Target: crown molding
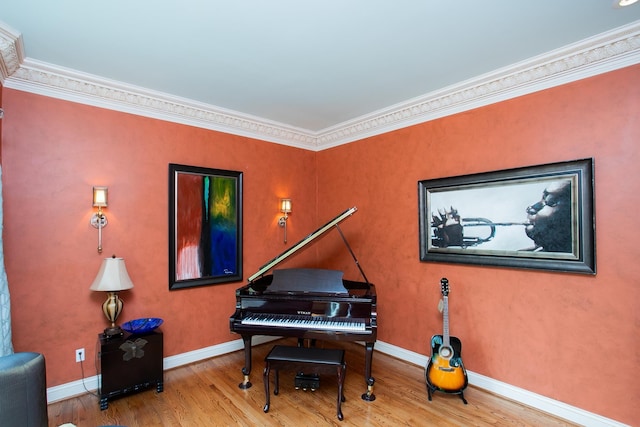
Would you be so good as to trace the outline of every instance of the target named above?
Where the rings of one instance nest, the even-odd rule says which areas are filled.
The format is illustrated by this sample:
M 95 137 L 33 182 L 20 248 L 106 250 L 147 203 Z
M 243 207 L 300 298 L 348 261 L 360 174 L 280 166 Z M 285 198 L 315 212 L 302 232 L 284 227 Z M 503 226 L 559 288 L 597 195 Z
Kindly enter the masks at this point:
M 313 150 L 317 139 L 308 131 L 283 124 L 182 98 L 67 69 L 27 58 L 13 74 L 4 83 L 5 87 L 79 103 L 192 126 Z
M 640 63 L 640 20 L 630 24 L 547 53 L 383 109 L 316 132 L 299 128 L 230 110 L 67 69 L 24 57 L 22 36 L 0 22 L 0 81 L 5 87 L 99 107 L 188 125 L 310 150 L 318 151 L 520 96 Z
M 22 38 L 21 34 L 7 25 L 0 21 L 0 84 L 4 84 L 6 79 L 17 71 L 24 59 L 23 53 L 24 51 Z
M 317 135 L 317 146 L 323 149 L 391 131 L 506 100 L 640 63 L 640 20 L 632 24 L 579 42 L 474 78 L 386 108 L 324 130 Z

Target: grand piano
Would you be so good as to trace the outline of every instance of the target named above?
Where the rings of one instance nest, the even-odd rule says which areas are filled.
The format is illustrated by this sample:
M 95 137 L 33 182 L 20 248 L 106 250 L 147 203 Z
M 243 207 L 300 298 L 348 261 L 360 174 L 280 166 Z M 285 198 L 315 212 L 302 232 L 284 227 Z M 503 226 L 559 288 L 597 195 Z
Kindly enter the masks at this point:
M 372 401 L 376 398 L 373 392 L 374 379 L 371 375 L 373 349 L 377 335 L 376 287 L 369 282 L 338 225 L 357 211 L 356 206 L 348 209 L 264 265 L 248 279 L 248 284 L 236 290 L 236 311 L 230 318 L 230 330 L 241 335 L 244 343 L 245 365 L 242 371 L 245 380 L 238 387 L 245 389 L 252 387 L 249 378 L 252 366 L 251 351 L 251 340 L 254 335 L 297 337 L 300 344 L 307 339 L 313 343 L 318 340 L 356 341 L 364 342 L 366 392 L 362 396 L 363 400 Z M 271 269 L 327 232 L 336 228 L 365 281 L 343 280 L 341 271 L 317 269 L 275 269 L 272 274 L 267 274 Z

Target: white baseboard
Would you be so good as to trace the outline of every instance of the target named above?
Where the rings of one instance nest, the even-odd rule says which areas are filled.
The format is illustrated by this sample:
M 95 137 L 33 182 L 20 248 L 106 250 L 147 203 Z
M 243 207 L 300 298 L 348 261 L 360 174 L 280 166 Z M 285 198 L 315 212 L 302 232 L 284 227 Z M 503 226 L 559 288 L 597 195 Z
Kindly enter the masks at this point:
M 592 427 L 630 427 L 616 421 L 546 397 L 467 370 L 469 384 L 520 403 L 580 425 Z M 240 339 L 164 358 L 163 366 L 166 370 L 240 350 L 244 348 L 243 341 Z M 94 392 L 98 389 L 99 375 L 52 387 L 47 389 L 47 402 L 51 403 L 82 394 L 88 391 Z M 419 366 L 425 367 L 428 362 L 428 356 L 413 352 L 381 341 L 376 341 L 375 350 Z M 281 337 L 272 337 L 261 336 L 253 338 L 252 344 L 256 345 L 279 339 Z
M 566 404 L 506 383 L 467 370 L 469 384 L 520 403 L 580 425 L 591 427 L 629 427 L 629 426 L 587 411 Z M 417 353 L 379 341 L 375 345 L 376 350 L 413 364 L 426 367 L 428 360 L 428 356 Z
M 166 370 L 174 368 L 240 350 L 244 348 L 243 340 L 238 340 L 232 341 L 196 350 L 172 356 L 163 358 L 163 369 Z M 95 375 L 83 379 L 47 388 L 47 402 L 52 403 L 88 392 L 94 392 L 98 391 L 100 375 Z M 256 345 L 279 339 L 280 337 L 257 336 L 252 338 L 252 345 Z

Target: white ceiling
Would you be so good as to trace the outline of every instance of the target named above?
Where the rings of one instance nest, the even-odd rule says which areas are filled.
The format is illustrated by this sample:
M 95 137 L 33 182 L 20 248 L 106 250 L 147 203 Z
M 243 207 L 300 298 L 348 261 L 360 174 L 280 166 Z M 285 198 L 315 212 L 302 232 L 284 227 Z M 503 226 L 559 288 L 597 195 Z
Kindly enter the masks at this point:
M 611 0 L 320 0 L 230 0 L 113 0 L 106 2 L 79 0 L 0 0 L 0 30 L 20 35 L 24 58 L 20 58 L 20 68 L 29 69 L 32 76 L 21 79 L 35 81 L 32 70 L 95 82 L 129 92 L 144 92 L 146 96 L 176 100 L 203 110 L 210 109 L 226 117 L 242 117 L 244 128 L 263 125 L 308 139 L 393 110 L 397 106 L 516 65 L 625 26 L 636 31 L 630 51 L 637 52 L 640 3 L 624 8 L 615 8 Z M 11 88 L 12 71 L 8 71 L 4 85 Z

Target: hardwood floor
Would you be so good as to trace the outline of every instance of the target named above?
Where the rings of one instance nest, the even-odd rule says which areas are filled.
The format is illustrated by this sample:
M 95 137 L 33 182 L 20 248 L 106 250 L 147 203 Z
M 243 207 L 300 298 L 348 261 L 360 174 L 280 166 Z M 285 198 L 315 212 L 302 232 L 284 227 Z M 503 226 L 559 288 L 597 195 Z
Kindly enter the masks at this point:
M 262 374 L 264 357 L 275 343 L 295 346 L 295 339 L 284 339 L 254 347 L 251 380 L 254 386 L 244 391 L 238 387 L 244 362 L 244 353 L 240 351 L 169 370 L 164 373 L 164 392 L 156 393 L 155 388 L 108 402 L 108 409 L 101 412 L 97 396 L 88 393 L 49 405 L 49 427 L 70 423 L 80 427 L 93 427 L 107 425 L 118 425 L 132 427 L 170 426 L 174 427 L 225 426 L 400 426 L 572 426 L 576 425 L 470 386 L 464 392 L 469 405 L 464 405 L 459 396 L 437 393 L 428 401 L 424 378 L 424 367 L 419 367 L 378 352 L 374 353 L 373 368 L 375 402 L 366 402 L 360 398 L 366 390 L 363 376 L 364 368 L 364 348 L 354 343 L 322 342 L 317 345 L 327 348 L 342 348 L 346 350 L 347 372 L 345 383 L 345 401 L 342 405 L 344 419 L 341 423 L 336 416 L 337 381 L 334 376 L 321 376 L 321 388 L 313 392 L 294 389 L 292 373 L 282 371 L 280 375 L 280 393 L 275 397 L 271 386 L 271 406 L 268 413 L 264 413 L 265 395 Z

